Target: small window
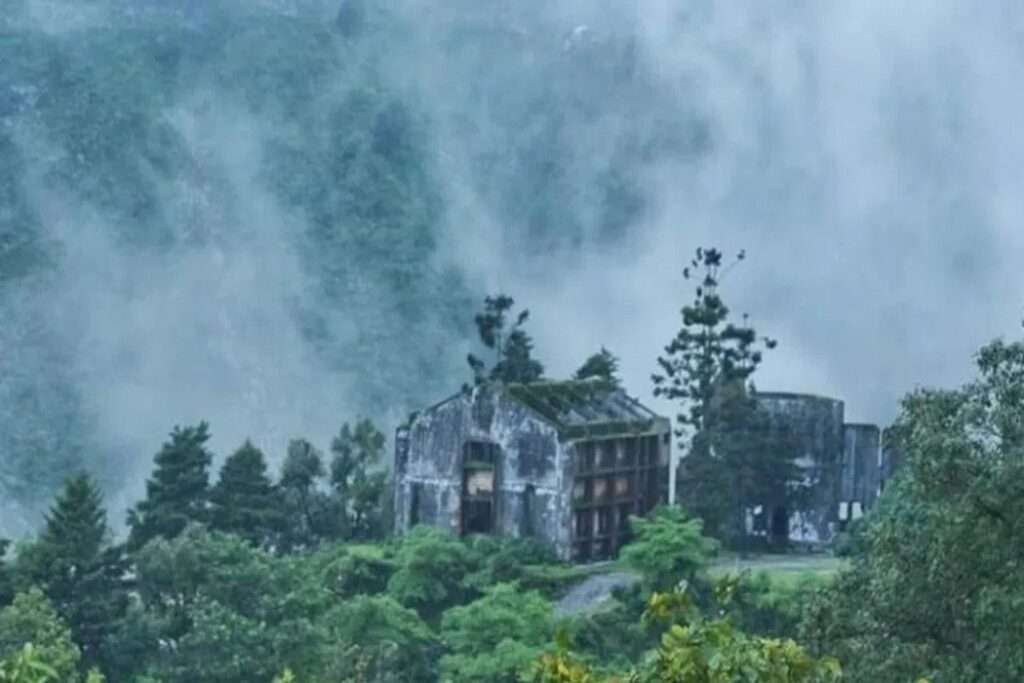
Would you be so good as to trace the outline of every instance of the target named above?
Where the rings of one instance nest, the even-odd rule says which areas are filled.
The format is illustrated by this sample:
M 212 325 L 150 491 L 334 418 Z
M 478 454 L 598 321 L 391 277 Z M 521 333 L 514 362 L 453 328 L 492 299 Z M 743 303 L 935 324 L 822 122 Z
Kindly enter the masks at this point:
M 577 454 L 578 470 L 581 472 L 591 472 L 594 468 L 594 448 L 592 443 L 582 443 L 577 446 Z
M 620 462 L 620 466 L 625 467 L 635 467 L 637 463 L 638 449 L 639 451 L 637 440 L 632 438 L 624 441 L 623 444 L 623 448 L 621 453 L 622 457 Z
M 629 476 L 620 476 L 615 479 L 615 498 L 628 498 L 631 494 L 631 482 Z
M 521 535 L 524 537 L 532 537 L 534 529 L 533 520 L 535 501 L 535 489 L 534 485 L 530 484 L 523 490 Z
M 497 467 L 499 447 L 494 443 L 478 441 L 466 442 L 463 448 L 463 463 L 461 501 L 461 529 L 463 534 L 484 534 L 493 533 L 495 526 L 495 498 Z
M 422 484 L 417 482 L 411 483 L 410 491 L 409 514 L 409 527 L 417 526 L 420 520 L 420 503 Z
M 574 517 L 574 536 L 578 538 L 587 537 L 593 534 L 593 513 L 589 510 L 580 510 L 575 512 Z
M 602 536 L 610 534 L 612 529 L 612 523 L 613 511 L 611 507 L 604 507 L 596 509 L 596 535 Z

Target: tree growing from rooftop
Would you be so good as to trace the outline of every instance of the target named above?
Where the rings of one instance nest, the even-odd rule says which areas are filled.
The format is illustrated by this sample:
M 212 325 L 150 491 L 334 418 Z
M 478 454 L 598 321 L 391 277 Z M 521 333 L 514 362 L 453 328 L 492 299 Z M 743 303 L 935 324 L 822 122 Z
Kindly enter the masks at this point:
M 488 371 L 486 362 L 473 354 L 469 354 L 467 361 L 473 371 L 475 384 L 479 385 L 487 381 L 499 381 L 509 383 L 528 383 L 542 379 L 544 372 L 544 366 L 532 357 L 533 340 L 523 327 L 530 316 L 526 308 L 515 315 L 515 322 L 509 325 L 509 316 L 515 303 L 511 297 L 500 294 L 485 298 L 483 311 L 474 317 L 481 342 L 494 352 L 494 366 Z
M 603 346 L 600 351 L 590 356 L 576 372 L 572 378 L 576 380 L 599 379 L 618 386 L 621 382 L 618 376 L 619 362 L 617 357 Z

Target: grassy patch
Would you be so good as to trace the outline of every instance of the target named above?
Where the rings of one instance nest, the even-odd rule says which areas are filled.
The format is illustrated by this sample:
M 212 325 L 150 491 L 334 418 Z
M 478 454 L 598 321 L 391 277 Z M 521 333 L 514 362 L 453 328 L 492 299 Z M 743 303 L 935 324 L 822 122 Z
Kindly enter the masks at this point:
M 844 565 L 844 559 L 826 556 L 784 555 L 774 555 L 740 560 L 735 557 L 722 557 L 708 571 L 714 578 L 739 571 L 749 570 L 753 574 L 766 574 L 772 583 L 780 587 L 793 587 L 810 579 L 824 580 L 830 578 Z

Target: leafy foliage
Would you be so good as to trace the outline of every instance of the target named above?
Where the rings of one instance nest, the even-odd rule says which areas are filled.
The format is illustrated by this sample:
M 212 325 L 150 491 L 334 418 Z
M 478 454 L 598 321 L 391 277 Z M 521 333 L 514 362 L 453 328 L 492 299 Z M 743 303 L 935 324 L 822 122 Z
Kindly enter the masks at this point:
M 380 466 L 386 445 L 386 438 L 369 419 L 361 419 L 352 428 L 346 423 L 332 442 L 331 482 L 344 513 L 348 537 L 366 539 L 384 535 L 384 495 L 389 482 L 387 471 L 371 471 L 372 467 Z
M 417 610 L 420 615 L 429 620 L 438 618 L 446 609 L 461 603 L 475 593 L 464 584 L 463 580 L 474 568 L 474 559 L 469 549 L 455 537 L 433 528 L 424 526 L 417 526 L 401 540 L 395 553 L 396 570 L 388 583 L 387 593 L 403 605 Z
M 625 676 L 606 676 L 597 674 L 568 651 L 566 642 L 559 651 L 542 657 L 533 670 L 534 683 L 679 683 L 714 683 L 730 681 L 744 681 L 752 683 L 826 683 L 840 680 L 841 672 L 838 662 L 832 659 L 815 660 L 793 641 L 750 636 L 737 629 L 728 617 L 708 618 L 701 614 L 686 591 L 685 586 L 670 593 L 655 593 L 651 597 L 644 617 L 644 621 L 665 623 L 667 627 L 656 650 L 631 669 Z M 728 604 L 731 585 L 724 583 L 715 588 L 721 603 Z
M 621 383 L 618 373 L 619 363 L 618 358 L 603 346 L 599 352 L 589 357 L 573 376 L 574 380 L 581 380 L 595 378 L 617 385 Z
M 20 651 L 0 662 L 0 683 L 55 683 L 58 679 L 58 672 L 44 661 L 39 655 L 31 643 L 24 646 Z M 96 679 L 90 679 L 90 683 Z
M 278 486 L 282 514 L 286 521 L 277 545 L 283 552 L 314 548 L 326 539 L 341 537 L 343 532 L 344 514 L 338 502 L 323 491 L 320 485 L 326 474 L 321 452 L 305 439 L 296 439 L 289 443 L 286 457 L 282 467 Z
M 620 554 L 621 561 L 641 573 L 645 583 L 652 592 L 669 590 L 683 580 L 691 580 L 708 565 L 718 549 L 718 543 L 702 535 L 702 522 L 698 519 L 691 519 L 677 506 L 663 506 L 656 509 L 649 518 L 632 517 L 630 521 L 634 540 L 623 548 Z
M 9 670 L 8 676 L 18 681 L 17 675 L 32 681 L 72 681 L 77 679 L 81 657 L 79 649 L 74 643 L 70 629 L 61 621 L 58 614 L 41 590 L 34 588 L 16 596 L 12 604 L 0 611 L 0 661 Z
M 511 297 L 500 293 L 499 295 L 485 297 L 483 312 L 477 314 L 474 318 L 481 341 L 485 347 L 494 351 L 495 363 L 488 374 L 485 362 L 471 353 L 467 360 L 474 374 L 475 383 L 480 384 L 487 380 L 511 383 L 529 383 L 543 378 L 544 369 L 542 364 L 532 358 L 533 341 L 523 328 L 529 316 L 529 311 L 524 309 L 515 316 L 515 322 L 509 326 L 507 317 L 515 303 Z
M 982 348 L 977 355 L 978 377 L 958 390 L 918 389 L 904 398 L 900 415 L 885 437 L 905 458 L 899 479 L 887 488 L 880 505 L 867 522 L 860 541 L 862 550 L 832 586 L 821 590 L 802 627 L 807 641 L 820 650 L 829 649 L 846 662 L 853 681 L 896 682 L 927 675 L 934 680 L 993 682 L 1019 679 L 1024 676 L 1023 633 L 1014 614 L 1024 602 L 1024 583 L 1018 567 L 1022 537 L 1019 523 L 1024 505 L 1024 343 L 995 341 Z
M 324 653 L 323 678 L 327 680 L 344 680 L 354 677 L 363 669 L 364 680 L 399 681 L 431 681 L 436 679 L 440 646 L 434 633 L 414 611 L 403 607 L 388 596 L 358 596 L 337 606 L 324 616 L 323 623 L 326 629 L 328 645 Z
M 517 683 L 520 673 L 526 670 L 545 648 L 553 633 L 554 625 L 553 612 L 550 603 L 536 591 L 521 592 L 516 584 L 501 583 L 494 586 L 482 597 L 467 605 L 454 607 L 443 614 L 439 635 L 452 652 L 441 659 L 441 678 L 455 683 Z

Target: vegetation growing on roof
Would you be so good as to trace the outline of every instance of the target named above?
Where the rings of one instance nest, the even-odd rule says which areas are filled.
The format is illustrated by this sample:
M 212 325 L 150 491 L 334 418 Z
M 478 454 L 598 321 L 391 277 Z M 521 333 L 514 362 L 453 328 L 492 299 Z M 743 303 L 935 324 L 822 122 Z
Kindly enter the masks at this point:
M 627 395 L 615 383 L 602 379 L 541 382 L 506 385 L 509 395 L 530 408 L 555 425 L 563 434 L 571 437 L 586 436 L 610 436 L 620 433 L 641 433 L 652 429 L 658 416 Z

